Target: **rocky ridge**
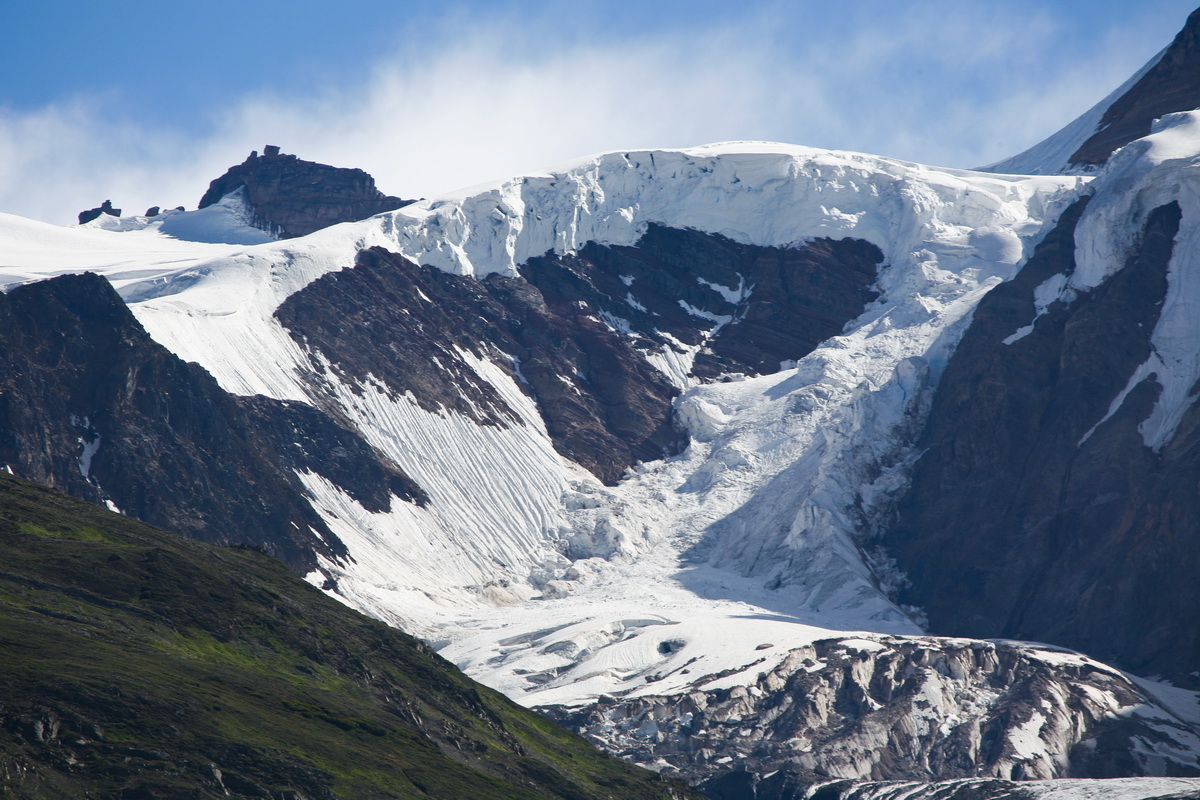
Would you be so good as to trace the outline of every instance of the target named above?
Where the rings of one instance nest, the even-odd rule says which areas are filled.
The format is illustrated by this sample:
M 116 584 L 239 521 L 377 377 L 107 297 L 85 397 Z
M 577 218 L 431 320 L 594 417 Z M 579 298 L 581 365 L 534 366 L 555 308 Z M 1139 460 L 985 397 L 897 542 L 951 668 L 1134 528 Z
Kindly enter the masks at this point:
M 319 553 L 331 558 L 344 557 L 345 548 L 306 499 L 297 470 L 322 474 L 372 509 L 385 510 L 394 502 L 421 503 L 427 501 L 422 489 L 360 438 L 310 406 L 261 397 L 237 397 L 224 392 L 201 367 L 183 362 L 149 337 L 107 281 L 93 274 L 64 276 L 16 288 L 0 298 L 0 463 L 12 472 L 191 537 L 219 544 L 248 544 L 264 548 L 302 573 L 311 569 Z
M 1094 133 L 1070 156 L 1069 163 L 1075 167 L 1093 167 L 1105 163 L 1115 150 L 1150 133 L 1154 121 L 1170 113 L 1200 108 L 1200 8 L 1189 16 L 1184 26 L 1158 60 L 1129 90 L 1106 109 Z
M 532 395 L 558 452 L 612 484 L 632 465 L 677 452 L 686 439 L 672 424 L 673 400 L 688 383 L 733 372 L 754 374 L 777 371 L 783 359 L 802 357 L 824 339 L 839 332 L 875 296 L 869 289 L 882 255 L 867 242 L 820 240 L 793 248 L 763 248 L 736 243 L 722 236 L 652 225 L 634 246 L 610 247 L 592 243 L 569 255 L 546 254 L 521 266 L 518 279 L 493 274 L 479 280 L 417 265 L 379 247 L 360 252 L 355 267 L 327 275 L 289 297 L 274 314 L 313 363 L 310 383 L 320 387 L 317 365 L 326 364 L 349 382 L 381 381 L 395 396 L 409 393 L 426 410 L 446 409 L 485 425 L 517 425 L 517 415 L 461 353 L 491 360 Z M 662 350 L 675 352 L 692 369 L 665 370 L 652 359 Z M 388 333 L 363 337 L 362 330 Z
M 630 700 L 608 697 L 582 709 L 552 707 L 541 710 L 625 758 L 698 783 L 714 797 L 744 800 L 757 796 L 749 790 L 761 777 L 786 769 L 792 780 L 812 785 L 829 779 L 926 781 L 978 777 L 1024 780 L 1076 777 L 1103 778 L 1137 774 L 1200 777 L 1200 727 L 1197 720 L 1162 713 L 1160 701 L 1119 672 L 1075 653 L 1036 649 L 1005 642 L 887 637 L 825 640 L 791 651 L 785 660 L 747 684 L 721 687 L 723 675 L 708 676 L 685 696 L 641 696 Z
M 214 204 L 244 186 L 244 201 L 255 225 L 283 239 L 302 236 L 338 223 L 361 220 L 376 214 L 400 208 L 415 201 L 386 195 L 377 189 L 373 178 L 363 170 L 342 168 L 302 160 L 294 155 L 281 153 L 278 146 L 267 146 L 261 156 L 254 150 L 246 160 L 212 181 L 199 203 L 200 210 Z
M 1027 174 L 1054 174 L 1058 173 L 1091 174 L 1098 172 L 1116 151 L 1150 133 L 1156 121 L 1172 113 L 1190 111 L 1200 107 L 1200 21 L 1200 9 L 1188 16 L 1184 26 L 1169 46 L 1159 53 L 1114 92 L 1062 129 L 1025 151 L 983 169 L 988 171 Z

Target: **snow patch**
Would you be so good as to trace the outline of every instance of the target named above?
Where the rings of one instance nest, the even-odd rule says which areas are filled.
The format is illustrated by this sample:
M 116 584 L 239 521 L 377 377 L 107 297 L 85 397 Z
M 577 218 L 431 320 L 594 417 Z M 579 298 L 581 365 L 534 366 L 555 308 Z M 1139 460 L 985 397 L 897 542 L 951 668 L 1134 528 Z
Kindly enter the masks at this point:
M 747 288 L 743 277 L 739 275 L 739 285 L 737 289 L 730 288 L 707 280 L 701 277 L 697 277 L 697 282 L 702 285 L 715 291 L 719 294 L 728 302 L 735 305 L 739 304 L 749 298 L 751 290 Z
M 1068 277 L 1064 274 L 1056 274 L 1044 281 L 1035 288 L 1034 293 L 1035 316 L 1033 321 L 1029 324 L 1020 328 L 1010 336 L 1001 341 L 1004 345 L 1010 345 L 1032 332 L 1038 319 L 1046 313 L 1052 303 L 1061 300 L 1069 304 L 1074 298 L 1075 294 L 1068 286 Z

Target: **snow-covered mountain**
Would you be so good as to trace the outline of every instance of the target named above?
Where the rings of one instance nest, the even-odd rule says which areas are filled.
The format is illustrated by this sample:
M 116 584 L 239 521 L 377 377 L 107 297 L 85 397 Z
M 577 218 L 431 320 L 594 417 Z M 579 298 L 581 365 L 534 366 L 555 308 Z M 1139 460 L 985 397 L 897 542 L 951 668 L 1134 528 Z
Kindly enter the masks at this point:
M 874 156 L 747 141 L 691 149 L 608 153 L 280 241 L 255 239 L 257 213 L 240 187 L 202 210 L 60 228 L 0 215 L 0 359 L 0 462 L 13 471 L 198 538 L 261 545 L 346 603 L 425 637 L 471 675 L 559 718 L 633 760 L 705 783 L 713 797 L 799 797 L 819 780 L 1200 776 L 1200 707 L 1193 692 L 1121 673 L 1117 667 L 1193 685 L 1200 662 L 1193 415 L 1200 372 L 1192 284 L 1199 217 L 1200 113 L 1172 114 L 1085 176 L 997 174 L 933 168 Z M 822 788 L 885 797 L 900 787 Z
M 841 616 L 837 627 L 898 633 L 918 630 L 881 592 L 854 544 L 850 505 L 865 520 L 887 492 L 859 498 L 898 454 L 929 374 L 938 372 L 962 326 L 955 325 L 989 287 L 1012 276 L 1029 246 L 1085 186 L 1081 179 L 997 177 L 933 169 L 872 157 L 757 144 L 734 144 L 689 151 L 610 154 L 457 198 L 444 198 L 290 241 L 260 245 L 154 273 L 133 267 L 147 239 L 133 240 L 112 281 L 154 340 L 209 371 L 226 391 L 301 403 L 335 413 L 430 495 L 427 506 L 372 513 L 315 473 L 302 476 L 321 516 L 350 551 L 350 560 L 320 562 L 318 581 L 336 580 L 344 597 L 430 635 L 453 609 L 558 593 L 568 605 L 575 589 L 640 571 L 656 560 L 719 563 L 771 597 L 794 595 L 785 607 Z M 838 315 L 832 289 L 811 297 L 773 327 L 786 331 L 792 318 L 827 317 L 824 330 L 784 351 L 803 360 L 785 367 L 736 363 L 729 380 L 699 384 L 691 372 L 698 359 L 716 360 L 722 342 L 762 306 L 779 307 L 783 288 L 757 296 L 760 262 L 846 248 L 859 288 L 849 281 Z M 586 396 L 585 411 L 616 406 L 611 425 L 630 425 L 640 403 L 649 433 L 673 417 L 689 437 L 685 452 L 667 459 L 603 456 L 602 430 L 572 438 L 580 424 L 559 409 Z M 401 361 L 413 334 L 392 340 L 398 319 L 355 319 L 353 343 L 333 339 L 353 308 L 338 303 L 337 286 L 374 274 L 377 280 L 414 282 L 408 299 L 381 303 L 373 315 L 396 312 L 427 338 L 419 359 L 438 364 L 428 377 Z M 453 292 L 518 293 L 538 292 L 520 307 L 488 309 L 487 329 L 509 312 L 525 340 L 492 342 L 470 335 L 473 294 L 446 318 Z M 633 246 L 669 230 L 691 237 L 690 275 L 663 286 L 680 248 Z M 349 304 L 397 295 L 396 286 L 369 284 L 349 294 Z M 634 469 L 627 479 L 610 487 L 578 467 L 581 461 L 612 482 L 623 462 Z M 575 353 L 545 381 L 538 377 L 554 350 Z M 832 285 L 840 265 L 816 262 L 807 271 Z M 720 536 L 736 519 L 748 535 Z M 576 332 L 554 328 L 568 312 Z M 534 321 L 530 309 L 544 306 L 550 318 Z M 602 270 L 603 259 L 617 261 L 616 276 Z M 690 581 L 708 581 L 703 569 L 692 568 Z M 670 440 L 641 451 L 660 456 Z M 768 547 L 784 558 L 756 557 Z M 58 237 L 99 233 L 63 230 Z
M 1022 174 L 1093 173 L 1107 161 L 1114 151 L 1150 133 L 1154 122 L 1166 114 L 1200 108 L 1200 8 L 1189 16 L 1183 28 L 1170 45 L 1155 56 L 1125 83 L 1066 127 L 1026 151 L 981 169 L 993 172 Z

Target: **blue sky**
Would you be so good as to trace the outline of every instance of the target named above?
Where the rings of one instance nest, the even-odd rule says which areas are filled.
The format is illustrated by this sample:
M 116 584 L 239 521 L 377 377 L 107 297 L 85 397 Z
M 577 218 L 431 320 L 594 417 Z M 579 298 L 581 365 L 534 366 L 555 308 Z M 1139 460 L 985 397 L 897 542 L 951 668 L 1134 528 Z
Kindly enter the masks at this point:
M 60 223 L 106 198 L 134 213 L 152 205 L 193 207 L 211 179 L 268 142 L 308 159 L 366 168 L 388 193 L 423 197 L 608 149 L 685 146 L 730 139 L 763 139 L 870 152 L 929 163 L 967 167 L 998 160 L 1035 143 L 1099 100 L 1170 41 L 1194 5 L 1174 0 L 1063 2 L 878 1 L 664 0 L 647 5 L 617 0 L 456 2 L 255 0 L 106 5 L 73 1 L 0 4 L 0 180 L 0 210 Z

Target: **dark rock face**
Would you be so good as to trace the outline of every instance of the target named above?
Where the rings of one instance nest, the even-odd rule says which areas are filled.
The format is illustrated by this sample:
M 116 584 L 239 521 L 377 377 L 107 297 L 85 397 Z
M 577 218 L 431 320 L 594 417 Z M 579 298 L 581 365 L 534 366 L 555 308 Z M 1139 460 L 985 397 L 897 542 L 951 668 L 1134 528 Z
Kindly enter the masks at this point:
M 105 200 L 101 206 L 91 209 L 83 211 L 78 214 L 78 221 L 81 225 L 96 219 L 104 214 L 120 217 L 121 213 L 121 209 L 114 209 L 110 200 Z
M 912 582 L 901 598 L 926 609 L 932 628 L 942 634 L 1029 639 L 1065 645 L 1141 674 L 1160 674 L 1194 685 L 1200 657 L 1200 551 L 1195 534 L 1200 528 L 1200 405 L 1192 405 L 1173 440 L 1157 453 L 1145 446 L 1138 426 L 1155 404 L 1160 388 L 1153 375 L 1129 392 L 1115 414 L 1099 424 L 1135 370 L 1151 356 L 1150 338 L 1167 292 L 1167 269 L 1180 219 L 1179 206 L 1173 204 L 1156 209 L 1126 266 L 1100 286 L 1066 306 L 1057 302 L 1034 323 L 1033 289 L 1048 277 L 1074 269 L 1074 228 L 1083 207 L 1070 209 L 1015 280 L 992 291 L 981 303 L 936 392 L 910 489 L 884 542 Z M 1031 322 L 1033 332 L 1005 346 L 1001 341 Z
M 300 160 L 295 155 L 279 154 L 279 148 L 269 146 L 261 157 L 255 151 L 241 164 L 233 167 L 212 182 L 199 203 L 199 208 L 204 208 L 217 202 L 240 187 L 245 187 L 245 197 L 255 225 L 282 238 L 302 236 L 338 223 L 361 220 L 373 215 L 403 207 L 413 201 L 385 195 L 377 189 L 373 178 L 363 170 L 341 168 Z
M 1200 9 L 1190 15 L 1185 25 L 1156 65 L 1106 111 L 1095 134 L 1081 145 L 1069 160 L 1073 166 L 1103 164 L 1115 150 L 1150 133 L 1152 121 L 1172 112 L 1185 111 L 1200 107 Z
M 583 302 L 609 318 L 627 324 L 636 346 L 644 350 L 682 345 L 701 346 L 691 373 L 699 379 L 711 379 L 733 371 L 759 375 L 779 370 L 781 361 L 802 358 L 824 340 L 837 334 L 877 296 L 871 289 L 883 254 L 865 241 L 819 239 L 798 248 L 760 247 L 740 244 L 722 236 L 652 225 L 633 247 L 613 247 L 589 243 L 576 254 L 531 259 L 520 272 L 553 303 Z
M 188 536 L 219 544 L 244 543 L 263 547 L 303 574 L 316 565 L 316 553 L 339 558 L 346 550 L 308 503 L 296 470 L 316 472 L 342 488 L 370 510 L 386 510 L 396 497 L 420 503 L 425 498 L 419 487 L 359 438 L 311 407 L 261 398 L 227 395 L 202 368 L 179 359 L 149 337 L 105 279 L 93 274 L 66 276 L 20 287 L 0 297 L 0 463 L 22 477 L 53 486 L 95 503 L 111 502 L 129 515 Z
M 661 457 L 679 438 L 670 425 L 671 402 L 676 392 L 634 349 L 586 310 L 574 304 L 552 304 L 527 281 L 491 276 L 482 281 L 416 265 L 377 247 L 360 254 L 357 267 L 328 275 L 289 298 L 275 314 L 303 347 L 320 352 L 345 378 L 361 383 L 373 374 L 397 395 L 409 391 L 426 410 L 447 409 L 487 426 L 524 424 L 491 385 L 480 378 L 461 353 L 495 362 L 534 396 L 557 449 L 604 480 L 614 482 L 633 461 Z
M 301 346 L 316 351 L 344 375 L 359 383 L 374 375 L 398 395 L 410 391 L 426 410 L 448 409 L 486 425 L 520 424 L 516 414 L 461 356 L 491 360 L 513 377 L 535 400 L 557 450 L 607 482 L 615 482 L 634 462 L 661 458 L 683 443 L 671 424 L 672 402 L 678 391 L 643 355 L 664 347 L 707 346 L 696 359 L 695 375 L 707 379 L 729 371 L 773 372 L 784 359 L 801 357 L 863 310 L 881 254 L 865 242 L 824 240 L 796 249 L 751 247 L 719 236 L 653 226 L 633 248 L 587 245 L 578 254 L 534 258 L 521 268 L 521 280 L 493 275 L 479 281 L 416 265 L 379 248 L 361 253 L 356 267 L 323 277 L 285 301 L 276 314 Z M 745 298 L 729 300 L 739 286 Z
M 1114 704 L 1130 708 L 1153 703 L 1121 673 L 1078 657 L 1063 659 L 1054 653 L 1032 651 L 1010 643 L 885 638 L 880 641 L 826 640 L 792 651 L 783 662 L 746 687 L 705 690 L 703 679 L 687 695 L 605 698 L 584 709 L 549 707 L 542 711 L 626 759 L 646 765 L 663 764 L 716 799 L 806 797 L 805 788 L 833 779 L 930 781 L 960 778 L 1037 779 L 1137 776 L 1165 767 L 1133 754 L 1135 738 L 1151 742 L 1174 741 L 1180 755 L 1165 766 L 1168 775 L 1200 776 L 1200 757 L 1186 752 L 1197 731 L 1180 721 L 1163 722 L 1163 717 L 1112 714 Z M 785 772 L 771 784 L 767 775 Z

